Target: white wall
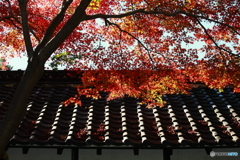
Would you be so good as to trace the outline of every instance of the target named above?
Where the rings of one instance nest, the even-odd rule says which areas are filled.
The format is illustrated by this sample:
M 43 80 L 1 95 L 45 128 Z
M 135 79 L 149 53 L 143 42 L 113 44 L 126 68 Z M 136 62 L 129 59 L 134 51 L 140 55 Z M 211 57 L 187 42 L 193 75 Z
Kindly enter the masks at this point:
M 155 160 L 163 160 L 163 153 L 161 149 L 145 149 L 147 150 L 141 149 L 139 151 L 139 155 L 134 155 L 133 150 L 131 149 L 102 149 L 102 155 L 97 155 L 96 150 L 97 149 L 80 149 L 79 152 L 79 160 L 150 160 L 148 159 Z M 57 155 L 57 149 L 44 149 L 30 148 L 28 154 L 22 154 L 22 149 L 18 148 L 10 148 L 8 151 L 9 156 L 9 160 L 71 160 L 71 150 L 69 149 L 64 149 L 62 155 Z M 229 160 L 239 160 L 240 158 L 240 148 L 234 148 L 230 149 L 212 149 L 216 152 L 238 152 L 239 156 L 235 157 L 218 157 L 220 156 L 211 157 L 207 155 L 204 149 L 174 149 L 173 151 L 173 155 L 171 156 L 171 160 Z
M 9 148 L 7 152 L 9 156 L 9 160 L 71 160 L 71 153 L 69 149 L 64 150 L 62 155 L 57 155 L 57 149 L 41 149 L 33 148 L 35 149 L 30 148 L 27 155 L 22 153 L 22 149 L 18 148 Z

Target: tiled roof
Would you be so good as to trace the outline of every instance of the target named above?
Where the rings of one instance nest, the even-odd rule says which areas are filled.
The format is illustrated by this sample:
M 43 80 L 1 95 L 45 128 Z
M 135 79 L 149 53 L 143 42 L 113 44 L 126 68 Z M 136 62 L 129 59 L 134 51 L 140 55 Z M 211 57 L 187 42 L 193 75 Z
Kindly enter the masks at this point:
M 80 83 L 80 78 L 82 74 L 82 73 L 75 74 L 71 74 L 72 72 L 76 72 L 74 71 L 70 71 L 64 70 L 56 71 L 46 70 L 41 78 L 38 83 L 51 84 L 51 83 L 58 84 L 69 84 L 69 83 L 73 84 Z M 23 70 L 12 71 L 8 70 L 6 71 L 0 71 L 0 78 L 1 82 L 0 83 L 3 84 L 15 83 L 19 82 L 24 72 Z
M 34 89 L 29 99 L 29 103 L 27 107 L 27 114 L 15 134 L 11 140 L 10 145 L 74 145 L 81 146 L 100 145 L 105 146 L 110 145 L 117 146 L 162 147 L 185 147 L 222 146 L 240 146 L 240 93 L 233 93 L 230 88 L 226 89 L 222 92 L 204 87 L 193 88 L 190 95 L 165 95 L 163 99 L 167 102 L 164 108 L 156 107 L 149 109 L 142 105 L 139 105 L 137 99 L 129 97 L 124 98 L 107 102 L 103 99 L 94 100 L 90 98 L 81 97 L 83 104 L 82 106 L 71 104 L 66 107 L 61 104 L 63 101 L 76 94 L 76 89 L 68 85 L 51 85 L 39 84 Z M 16 88 L 15 85 L 5 85 L 0 85 L 0 122 L 5 113 Z

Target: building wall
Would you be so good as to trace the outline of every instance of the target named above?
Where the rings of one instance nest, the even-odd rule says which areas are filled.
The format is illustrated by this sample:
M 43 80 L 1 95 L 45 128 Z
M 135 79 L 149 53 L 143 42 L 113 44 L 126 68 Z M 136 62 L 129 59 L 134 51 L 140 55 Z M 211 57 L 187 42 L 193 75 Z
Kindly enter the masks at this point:
M 149 160 L 147 159 L 156 160 L 163 160 L 163 153 L 161 149 L 145 149 L 147 150 L 141 149 L 139 151 L 139 155 L 134 155 L 133 150 L 129 149 L 102 149 L 102 155 L 97 155 L 96 149 L 79 149 L 79 160 Z M 71 160 L 71 149 L 64 149 L 62 155 L 57 155 L 57 149 L 48 149 L 34 148 L 30 148 L 28 154 L 22 154 L 22 149 L 18 148 L 10 148 L 8 151 L 9 156 L 9 160 Z M 233 157 L 227 156 L 219 156 L 211 157 L 207 155 L 204 149 L 173 149 L 173 155 L 171 156 L 171 160 L 229 160 L 240 160 L 240 155 Z M 240 154 L 240 148 L 231 148 L 227 149 L 212 149 L 216 152 L 237 152 Z

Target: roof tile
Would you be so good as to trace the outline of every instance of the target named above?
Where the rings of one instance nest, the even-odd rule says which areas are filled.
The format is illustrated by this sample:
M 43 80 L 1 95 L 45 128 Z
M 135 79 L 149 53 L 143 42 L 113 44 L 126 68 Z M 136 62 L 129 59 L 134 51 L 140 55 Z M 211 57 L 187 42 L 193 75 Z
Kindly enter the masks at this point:
M 88 145 L 92 144 L 99 145 L 107 145 L 111 144 L 119 146 L 123 145 L 142 146 L 170 146 L 174 147 L 181 146 L 195 146 L 210 145 L 214 146 L 221 145 L 240 146 L 240 94 L 232 93 L 232 90 L 227 88 L 221 93 L 216 90 L 202 87 L 194 88 L 190 91 L 192 95 L 165 95 L 163 100 L 167 101 L 166 106 L 162 108 L 157 107 L 147 108 L 143 105 L 139 105 L 137 99 L 128 97 L 107 102 L 103 99 L 95 100 L 82 96 L 82 106 L 71 104 L 65 107 L 62 102 L 76 94 L 76 89 L 67 85 L 61 86 L 51 86 L 38 85 L 34 89 L 29 99 L 26 116 L 16 133 L 12 138 L 10 144 L 13 145 L 19 144 L 37 145 L 53 144 L 70 145 Z M 0 85 L 0 122 L 5 113 L 8 105 L 17 86 Z

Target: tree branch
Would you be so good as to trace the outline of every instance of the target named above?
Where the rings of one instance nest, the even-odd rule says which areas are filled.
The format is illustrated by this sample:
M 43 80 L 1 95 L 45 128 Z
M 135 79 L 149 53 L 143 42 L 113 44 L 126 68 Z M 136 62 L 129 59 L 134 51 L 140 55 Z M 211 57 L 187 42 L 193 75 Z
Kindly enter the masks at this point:
M 64 17 L 66 11 L 70 5 L 73 1 L 74 0 L 64 0 L 62 4 L 62 8 L 60 12 L 57 15 L 52 21 L 48 28 L 47 29 L 41 42 L 36 48 L 35 51 L 36 54 L 47 44 L 52 37 L 54 32 L 55 31 L 57 26 L 61 23 Z
M 0 21 L 5 21 L 3 20 L 14 18 L 11 16 L 5 16 L 7 17 L 2 17 L 1 16 Z
M 223 56 L 222 50 L 234 56 L 239 57 L 240 57 L 240 55 L 235 54 L 224 48 L 220 47 L 210 34 L 209 34 L 207 30 L 197 18 L 196 19 L 198 23 L 203 29 L 206 34 L 214 44 L 220 51 L 220 53 L 223 59 L 224 59 L 224 54 Z
M 86 14 L 85 11 L 89 4 L 90 4 L 91 0 L 83 0 L 85 1 L 81 1 L 80 3 L 73 14 L 62 28 L 56 35 L 55 37 L 51 39 L 39 53 L 41 61 L 46 61 L 51 55 L 64 41 L 72 32 L 85 18 Z
M 145 9 L 139 9 L 137 10 L 136 10 L 128 12 L 122 14 L 114 15 L 108 15 L 102 14 L 88 15 L 86 16 L 86 20 L 89 20 L 99 18 L 107 19 L 108 18 L 121 18 L 133 15 L 138 13 L 147 14 L 161 14 L 167 16 L 175 16 L 181 14 L 183 14 L 187 16 L 192 17 L 196 19 L 197 19 L 198 23 L 201 25 L 205 32 L 217 47 L 221 50 L 225 51 L 230 54 L 235 56 L 240 57 L 240 55 L 235 54 L 231 52 L 226 49 L 219 46 L 209 34 L 204 26 L 202 26 L 202 25 L 198 19 L 198 18 L 207 20 L 211 22 L 218 23 L 216 24 L 224 25 L 230 28 L 235 33 L 239 35 L 240 35 L 240 34 L 235 28 L 228 24 L 223 23 L 216 20 L 211 19 L 207 17 L 200 15 L 196 15 L 183 11 L 179 10 L 172 13 L 168 13 L 160 10 L 149 11 L 145 11 Z M 222 54 L 221 52 L 220 54 Z
M 23 33 L 25 43 L 28 57 L 30 58 L 33 57 L 33 48 L 29 32 L 28 20 L 27 9 L 26 11 L 27 2 L 29 1 L 25 0 L 18 0 L 21 12 L 21 17 Z
M 136 37 L 130 33 L 124 30 L 122 30 L 120 26 L 107 20 L 106 18 L 105 20 L 105 22 L 106 20 L 109 25 L 113 25 L 117 27 L 120 31 L 126 33 L 130 36 L 136 40 L 137 40 L 137 41 L 140 45 L 144 47 L 144 50 L 145 48 L 148 53 L 149 58 L 153 65 L 155 64 L 154 61 L 149 53 L 149 49 Z
M 9 0 L 6 0 L 8 4 L 10 9 L 9 10 L 11 16 L 3 17 L 3 20 L 8 19 L 9 19 L 14 26 L 19 29 L 21 30 L 23 29 L 19 27 L 13 22 L 14 21 L 10 19 L 13 18 L 17 23 L 21 25 L 21 22 L 15 17 L 11 7 L 11 4 Z M 39 39 L 31 28 L 29 28 L 30 34 L 31 32 L 33 36 L 40 42 L 40 39 Z M 1 22 L 1 18 L 0 20 Z
M 207 20 L 211 22 L 212 22 L 226 26 L 233 30 L 233 32 L 234 32 L 239 35 L 240 35 L 240 31 L 239 33 L 235 28 L 228 24 L 217 21 L 203 16 L 195 15 L 185 12 L 186 13 L 182 13 L 184 14 L 195 18 L 199 18 Z
M 199 15 L 195 15 L 190 13 L 188 13 L 184 11 L 177 11 L 172 13 L 168 13 L 163 11 L 145 11 L 145 9 L 139 9 L 137 10 L 121 14 L 115 15 L 108 15 L 102 14 L 88 15 L 86 16 L 86 20 L 89 20 L 99 18 L 104 18 L 102 19 L 111 18 L 121 18 L 136 14 L 136 13 L 151 14 L 161 14 L 167 16 L 175 16 L 181 14 L 187 15 L 187 16 L 191 17 L 204 19 L 212 22 L 227 26 L 228 27 L 232 29 L 236 34 L 240 35 L 240 31 L 239 33 L 235 28 L 228 24 L 220 22 L 216 20 L 210 19 L 210 18 Z
M 18 24 L 22 25 L 21 24 L 21 23 L 17 18 L 13 17 L 13 19 L 18 23 L 15 24 L 13 20 L 12 19 L 8 19 L 11 21 L 12 25 L 16 27 L 18 29 L 22 31 L 23 29 L 20 27 L 16 25 Z M 35 37 L 38 42 L 40 42 L 40 40 L 34 32 L 33 29 L 29 28 L 30 33 Z

